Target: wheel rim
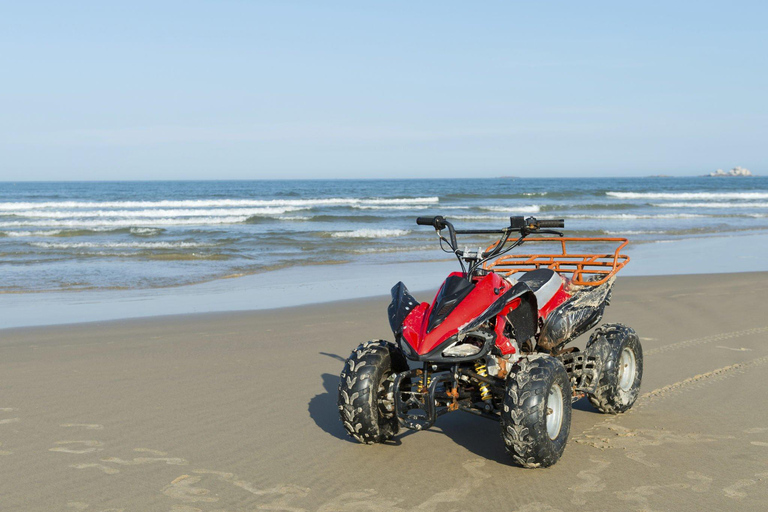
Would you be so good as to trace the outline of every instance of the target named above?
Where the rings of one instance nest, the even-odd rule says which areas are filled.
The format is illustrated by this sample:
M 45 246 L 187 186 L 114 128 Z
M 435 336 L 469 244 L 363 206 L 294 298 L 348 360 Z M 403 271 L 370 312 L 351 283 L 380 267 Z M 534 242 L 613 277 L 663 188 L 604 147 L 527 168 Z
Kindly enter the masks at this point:
M 619 386 L 621 390 L 626 391 L 630 390 L 635 379 L 636 367 L 636 359 L 633 351 L 628 348 L 624 348 L 622 351 L 619 363 Z
M 556 439 L 561 429 L 563 418 L 563 392 L 559 385 L 553 384 L 549 392 L 546 405 L 547 409 L 546 422 L 548 436 L 553 440 Z
M 382 418 L 387 419 L 391 419 L 394 415 L 395 406 L 394 399 L 393 386 L 395 375 L 388 371 L 383 377 L 378 387 L 377 394 L 379 412 Z

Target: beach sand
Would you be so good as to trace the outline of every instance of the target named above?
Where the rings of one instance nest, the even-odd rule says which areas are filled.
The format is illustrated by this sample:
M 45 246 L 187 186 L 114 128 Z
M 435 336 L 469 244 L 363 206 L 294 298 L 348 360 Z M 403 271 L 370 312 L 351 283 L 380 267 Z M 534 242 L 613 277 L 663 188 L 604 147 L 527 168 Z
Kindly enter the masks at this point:
M 645 510 L 766 510 L 768 501 L 768 316 L 764 301 L 768 273 L 619 278 L 604 322 L 622 322 L 637 329 L 646 352 L 642 396 L 630 412 L 616 417 L 598 414 L 585 399 L 575 403 L 570 441 L 561 460 L 550 469 L 524 470 L 509 463 L 495 422 L 460 413 L 444 416 L 431 431 L 402 435 L 391 445 L 362 446 L 348 439 L 337 417 L 336 390 L 343 361 L 358 343 L 373 338 L 392 339 L 386 318 L 387 297 L 268 311 L 206 314 L 0 331 L 0 511 L 250 511 L 254 510 L 365 511 L 414 510 L 588 511 Z

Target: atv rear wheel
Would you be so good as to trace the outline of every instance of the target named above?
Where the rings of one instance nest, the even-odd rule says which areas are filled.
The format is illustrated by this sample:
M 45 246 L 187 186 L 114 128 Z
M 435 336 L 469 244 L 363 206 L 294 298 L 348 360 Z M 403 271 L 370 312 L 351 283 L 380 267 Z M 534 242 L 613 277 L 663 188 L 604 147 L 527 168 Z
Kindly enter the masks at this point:
M 395 416 L 393 390 L 394 374 L 408 370 L 406 359 L 398 347 L 384 340 L 374 340 L 359 345 L 350 355 L 340 376 L 338 406 L 342 423 L 351 437 L 364 444 L 380 443 L 390 439 L 398 432 L 398 422 Z
M 601 363 L 602 368 L 595 392 L 588 395 L 590 402 L 601 412 L 609 414 L 615 414 L 627 411 L 635 402 L 638 396 L 643 372 L 643 357 L 641 344 L 635 330 L 620 324 L 607 324 L 598 328 L 591 336 L 586 348 L 586 352 L 593 354 Z
M 501 417 L 502 436 L 507 451 L 514 461 L 526 468 L 547 467 L 558 461 L 564 450 L 569 435 L 571 416 L 572 390 L 568 374 L 560 361 L 550 356 L 535 356 L 531 359 L 522 359 L 514 365 L 506 382 L 506 390 Z

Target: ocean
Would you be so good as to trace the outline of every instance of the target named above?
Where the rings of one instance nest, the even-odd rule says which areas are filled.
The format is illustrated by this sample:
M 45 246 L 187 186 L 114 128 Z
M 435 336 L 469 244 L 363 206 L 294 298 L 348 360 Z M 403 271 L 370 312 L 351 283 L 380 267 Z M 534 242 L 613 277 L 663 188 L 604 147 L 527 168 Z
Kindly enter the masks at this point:
M 373 264 L 444 259 L 432 228 L 415 225 L 415 216 L 441 214 L 461 228 L 502 228 L 512 215 L 566 219 L 566 234 L 577 236 L 626 236 L 635 244 L 768 231 L 768 178 L 697 178 L 489 179 L 106 182 L 0 182 L 0 293 L 78 290 L 163 288 L 300 266 L 354 263 Z M 468 241 L 481 245 L 491 240 L 487 237 Z

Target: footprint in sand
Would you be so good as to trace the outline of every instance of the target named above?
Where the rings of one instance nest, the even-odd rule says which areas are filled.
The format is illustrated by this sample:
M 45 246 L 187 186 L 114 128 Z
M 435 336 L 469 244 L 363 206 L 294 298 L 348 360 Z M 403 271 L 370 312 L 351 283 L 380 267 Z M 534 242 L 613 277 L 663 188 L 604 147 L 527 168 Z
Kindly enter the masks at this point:
M 147 448 L 135 448 L 134 451 L 137 452 L 149 453 L 155 455 L 160 456 L 164 456 L 169 455 L 165 452 L 158 450 Z
M 164 463 L 168 465 L 187 465 L 188 463 L 185 459 L 181 458 L 165 457 L 140 457 L 130 460 L 126 460 L 116 457 L 110 457 L 108 458 L 101 459 L 102 462 L 106 462 L 128 466 L 158 463 Z
M 640 486 L 632 488 L 626 491 L 621 491 L 615 492 L 616 497 L 623 501 L 634 502 L 641 507 L 640 510 L 651 510 L 649 504 L 649 497 L 659 496 L 659 492 L 668 489 L 673 490 L 688 489 L 688 484 L 669 484 L 667 485 L 658 485 Z
M 296 499 L 306 496 L 310 491 L 310 489 L 292 485 L 279 485 L 275 487 L 266 489 L 260 489 L 248 482 L 239 479 L 232 473 L 211 470 L 199 469 L 192 472 L 201 475 L 212 475 L 217 477 L 221 481 L 229 483 L 256 496 L 275 496 L 274 500 L 268 503 L 261 504 L 260 508 L 272 510 L 301 510 L 291 506 L 290 502 Z
M 174 480 L 162 490 L 165 495 L 175 499 L 190 503 L 203 502 L 211 503 L 218 501 L 218 498 L 209 496 L 210 490 L 200 487 L 195 487 L 194 484 L 198 483 L 202 478 L 198 476 L 182 475 Z
M 755 475 L 756 479 L 744 479 L 736 481 L 735 483 L 723 489 L 723 493 L 726 497 L 739 500 L 743 498 L 747 497 L 747 493 L 742 491 L 742 489 L 753 486 L 759 482 L 768 479 L 768 473 L 757 473 Z
M 61 424 L 60 427 L 67 428 L 81 428 L 89 430 L 102 430 L 104 429 L 103 425 L 97 424 L 79 424 L 69 423 L 67 424 Z
M 67 503 L 66 507 L 73 510 L 80 511 L 84 511 L 90 508 L 90 504 L 83 502 L 77 502 L 71 501 Z M 94 510 L 94 512 L 123 512 L 126 510 L 122 508 L 110 508 L 106 509 Z
M 642 448 L 646 447 L 659 446 L 665 444 L 689 444 L 694 445 L 712 442 L 721 439 L 733 439 L 733 436 L 716 436 L 691 433 L 687 434 L 680 434 L 664 429 L 631 429 L 615 424 L 603 424 L 591 429 L 597 434 L 586 434 L 573 440 L 577 443 L 588 445 L 602 450 L 607 449 L 622 449 L 627 458 L 651 468 L 659 467 L 658 463 L 648 459 Z
M 53 444 L 60 445 L 49 449 L 48 451 L 75 454 L 85 454 L 103 450 L 103 443 L 95 440 L 77 440 L 75 441 L 58 441 Z M 76 447 L 69 447 L 74 446 Z
M 492 475 L 482 469 L 488 463 L 480 458 L 464 462 L 463 468 L 469 475 L 456 487 L 443 490 L 439 490 L 419 503 L 404 503 L 402 498 L 394 496 L 380 496 L 375 489 L 366 489 L 341 494 L 317 508 L 317 512 L 356 512 L 363 510 L 370 512 L 404 512 L 408 510 L 417 510 L 423 512 L 437 512 L 447 509 L 455 509 L 456 505 L 487 485 Z M 539 511 L 547 510 L 545 505 L 533 502 L 530 507 L 538 507 Z M 529 511 L 538 510 L 529 507 Z M 280 505 L 286 508 L 283 502 Z
M 610 464 L 610 462 L 593 459 L 589 461 L 597 465 L 597 467 L 581 471 L 575 476 L 585 482 L 580 485 L 568 488 L 574 492 L 574 496 L 570 502 L 576 505 L 582 505 L 586 504 L 585 494 L 590 493 L 598 493 L 605 489 L 606 485 L 599 473 L 603 472 Z
M 15 423 L 20 421 L 20 418 L 16 417 L 12 418 L 8 418 L 0 419 L 0 425 Z M 13 408 L 3 407 L 5 408 L 0 408 L 0 413 L 4 413 L 13 412 L 14 410 Z
M 762 427 L 749 428 L 751 429 L 744 430 L 745 433 L 750 434 L 757 434 L 764 433 L 768 432 L 768 428 Z M 749 444 L 756 446 L 764 447 L 768 447 L 768 442 L 758 441 L 753 441 Z
M 693 471 L 689 471 L 686 475 L 687 478 L 699 483 L 692 484 L 691 490 L 695 492 L 703 493 L 708 491 L 714 479 L 704 474 Z
M 69 467 L 77 469 L 85 469 L 94 468 L 99 470 L 108 475 L 116 474 L 120 472 L 118 469 L 96 463 L 84 463 L 71 465 Z

